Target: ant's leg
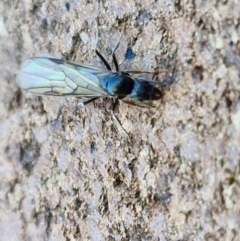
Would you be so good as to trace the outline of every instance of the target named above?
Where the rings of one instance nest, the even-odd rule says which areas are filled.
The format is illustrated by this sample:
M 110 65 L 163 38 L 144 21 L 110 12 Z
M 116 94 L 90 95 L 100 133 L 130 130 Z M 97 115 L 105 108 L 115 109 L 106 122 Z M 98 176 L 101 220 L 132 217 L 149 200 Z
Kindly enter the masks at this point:
M 107 69 L 111 71 L 111 68 L 109 64 L 106 60 L 100 53 L 97 49 L 98 44 L 99 40 L 99 37 L 98 32 L 97 30 L 96 38 L 96 42 L 94 48 L 95 52 L 97 55 L 101 60 L 103 62 Z
M 117 72 L 119 72 L 119 66 L 115 53 L 117 49 L 119 46 L 120 42 L 125 30 L 125 26 L 124 25 L 124 29 L 123 29 L 120 37 L 112 52 L 113 64 L 114 62 L 115 67 Z
M 133 100 L 135 101 L 131 100 L 130 101 L 128 100 L 118 100 L 126 104 L 137 107 L 142 108 L 153 108 L 154 106 L 148 103 L 145 103 L 139 100 Z
M 95 52 L 97 55 L 102 61 L 108 70 L 111 71 L 111 67 L 110 66 L 106 60 L 100 53 L 99 51 L 95 49 Z
M 99 98 L 100 97 L 96 97 L 94 98 L 90 98 L 89 100 L 79 103 L 81 106 L 84 106 L 92 102 L 93 102 Z M 75 97 L 78 99 L 82 99 L 82 97 Z
M 113 50 L 112 56 L 115 67 L 117 72 L 119 72 L 119 65 L 116 57 L 115 52 L 119 46 L 121 38 L 122 38 L 125 28 L 125 26 L 118 41 L 116 45 Z M 106 60 L 100 53 L 97 49 L 98 41 L 99 43 L 99 38 L 98 33 L 96 38 L 97 38 L 95 46 L 95 52 L 97 55 L 101 60 L 103 62 L 107 69 L 111 71 L 111 68 L 109 64 Z
M 83 101 L 83 105 L 86 105 L 98 99 L 98 97 L 94 98 L 92 98 L 84 102 Z
M 118 104 L 119 99 L 116 99 L 114 104 L 113 105 L 111 109 L 111 112 L 113 119 L 117 125 L 119 129 L 121 129 L 126 135 L 129 139 L 130 139 L 128 134 L 124 128 L 122 126 L 119 120 L 115 114 L 115 110 L 117 106 L 119 103 Z
M 155 75 L 159 73 L 160 72 L 152 71 L 146 71 L 132 70 L 125 70 L 122 72 L 129 74 L 155 74 Z

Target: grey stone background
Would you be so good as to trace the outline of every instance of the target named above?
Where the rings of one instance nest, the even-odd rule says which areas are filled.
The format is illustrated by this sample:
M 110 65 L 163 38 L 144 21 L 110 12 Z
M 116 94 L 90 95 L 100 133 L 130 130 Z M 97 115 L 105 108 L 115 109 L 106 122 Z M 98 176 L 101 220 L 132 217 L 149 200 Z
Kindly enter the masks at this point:
M 0 5 L 0 67 L 1 71 L 0 110 L 0 240 L 182 240 L 240 240 L 239 230 L 240 226 L 239 156 L 240 127 L 239 78 L 240 56 L 240 9 L 238 0 L 206 1 L 135 0 L 92 1 L 72 0 L 67 10 L 66 1 L 20 0 L 11 1 L 1 0 Z M 175 80 L 161 100 L 154 103 L 155 108 L 146 109 L 120 104 L 116 113 L 124 128 L 129 133 L 130 139 L 117 127 L 110 113 L 113 99 L 101 99 L 84 107 L 80 106 L 81 101 L 74 98 L 38 97 L 20 90 L 14 81 L 23 59 L 43 53 L 47 53 L 70 60 L 104 67 L 94 53 L 94 43 L 99 32 L 99 51 L 109 59 L 111 51 L 120 35 L 125 24 L 126 29 L 117 53 L 122 69 L 129 68 L 148 71 L 159 70 L 157 81 Z M 134 59 L 124 61 L 124 53 L 129 45 L 137 55 Z

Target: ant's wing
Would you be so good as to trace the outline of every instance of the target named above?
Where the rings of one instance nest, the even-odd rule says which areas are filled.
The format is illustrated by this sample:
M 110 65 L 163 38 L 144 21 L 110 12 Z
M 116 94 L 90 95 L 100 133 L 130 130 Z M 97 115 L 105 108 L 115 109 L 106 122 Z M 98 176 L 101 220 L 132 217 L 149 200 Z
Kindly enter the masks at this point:
M 39 95 L 68 96 L 83 97 L 100 97 L 109 96 L 108 92 L 102 88 L 101 79 L 102 79 L 112 74 L 110 71 L 98 68 L 88 65 L 78 64 L 60 59 L 55 58 L 39 57 L 36 57 L 25 60 L 22 65 L 19 73 L 18 73 L 16 81 L 19 87 L 32 93 Z

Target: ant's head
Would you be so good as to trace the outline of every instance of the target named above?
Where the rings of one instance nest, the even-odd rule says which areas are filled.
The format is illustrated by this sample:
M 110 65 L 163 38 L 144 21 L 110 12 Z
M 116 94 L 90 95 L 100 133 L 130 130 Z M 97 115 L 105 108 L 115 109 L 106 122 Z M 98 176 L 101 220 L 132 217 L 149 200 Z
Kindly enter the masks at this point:
M 132 91 L 130 96 L 132 99 L 136 99 L 141 101 L 148 100 L 157 100 L 161 98 L 162 96 L 162 91 L 160 91 L 157 87 L 156 89 L 155 83 L 151 81 L 147 81 L 146 79 L 142 78 L 136 78 L 134 82 L 134 87 Z

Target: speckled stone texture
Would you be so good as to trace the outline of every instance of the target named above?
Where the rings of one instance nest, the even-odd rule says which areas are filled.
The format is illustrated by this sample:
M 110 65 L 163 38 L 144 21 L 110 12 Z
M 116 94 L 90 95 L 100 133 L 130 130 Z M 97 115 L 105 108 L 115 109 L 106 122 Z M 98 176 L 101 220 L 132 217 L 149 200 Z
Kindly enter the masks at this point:
M 239 101 L 240 81 L 240 13 L 238 0 L 219 1 L 141 0 L 86 1 L 80 0 L 64 1 L 2 0 L 0 4 L 0 139 L 0 240 L 51 240 L 138 241 L 155 240 L 168 241 L 211 240 L 240 241 L 240 191 L 239 187 L 240 137 L 240 105 Z M 155 108 L 140 108 L 121 103 L 116 111 L 116 115 L 129 135 L 129 139 L 113 120 L 110 110 L 114 100 L 107 98 L 98 100 L 83 107 L 80 100 L 71 97 L 61 98 L 44 96 L 39 97 L 20 90 L 14 82 L 21 63 L 26 58 L 46 53 L 73 61 L 88 63 L 105 68 L 94 52 L 97 34 L 99 37 L 99 50 L 107 59 L 111 59 L 111 50 L 115 45 L 124 26 L 127 26 L 116 54 L 122 68 L 160 72 L 155 79 L 168 86 L 162 99 L 154 102 Z M 134 59 L 126 60 L 124 56 L 129 45 L 136 55 Z M 150 80 L 152 75 L 146 75 Z

